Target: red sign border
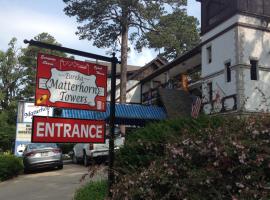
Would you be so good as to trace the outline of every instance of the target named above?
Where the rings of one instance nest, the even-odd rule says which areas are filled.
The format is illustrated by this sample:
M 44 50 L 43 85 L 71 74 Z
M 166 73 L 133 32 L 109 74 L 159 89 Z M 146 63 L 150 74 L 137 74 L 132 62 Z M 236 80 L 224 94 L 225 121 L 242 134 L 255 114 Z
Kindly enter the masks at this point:
M 52 107 L 54 108 L 67 109 L 84 110 L 91 111 L 106 112 L 107 110 L 107 97 L 108 91 L 107 93 L 108 85 L 107 83 L 108 79 L 108 66 L 103 65 L 99 65 L 106 68 L 106 79 L 105 97 L 106 101 L 104 101 L 105 105 L 104 109 L 102 110 L 95 109 L 91 108 L 90 109 L 84 108 L 65 107 L 63 107 L 52 105 L 47 105 L 49 104 L 43 105 L 38 105 L 36 99 L 36 89 L 39 88 L 38 85 L 38 59 L 40 56 L 41 55 L 53 56 L 53 57 L 69 59 L 71 58 L 67 58 L 54 55 L 40 52 L 38 52 L 36 63 L 36 73 L 35 94 L 34 105 L 37 106 Z M 86 61 L 82 61 L 74 59 L 76 61 L 84 62 Z M 65 118 L 68 119 L 73 119 L 71 118 Z M 93 63 L 88 62 L 91 64 Z M 71 104 L 73 103 L 68 103 Z M 71 60 L 73 60 L 72 58 Z
M 50 117 L 44 116 L 33 116 L 32 125 L 31 139 L 31 143 L 54 143 L 61 144 L 59 143 L 63 144 L 61 143 L 76 144 L 81 143 L 88 144 L 86 143 L 95 144 L 105 144 L 106 142 L 106 121 L 104 120 L 97 120 L 85 119 L 69 118 Z M 104 122 L 104 135 L 103 142 L 59 142 L 45 141 L 47 142 L 43 141 L 44 142 L 38 141 L 33 141 L 34 131 L 34 122 L 35 118 L 52 118 L 57 119 L 78 120 L 82 120 L 86 121 L 86 120 L 90 122 L 93 121 L 99 121 Z

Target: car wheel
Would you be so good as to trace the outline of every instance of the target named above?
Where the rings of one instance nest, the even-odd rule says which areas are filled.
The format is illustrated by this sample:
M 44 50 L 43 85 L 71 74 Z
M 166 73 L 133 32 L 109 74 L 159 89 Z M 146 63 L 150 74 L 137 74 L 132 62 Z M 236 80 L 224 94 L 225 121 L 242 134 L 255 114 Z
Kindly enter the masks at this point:
M 27 174 L 31 171 L 27 168 L 24 168 L 24 173 Z
M 74 164 L 78 164 L 78 161 L 76 157 L 74 152 L 73 151 L 72 161 Z
M 63 169 L 63 164 L 62 164 L 58 166 L 58 169 Z
M 84 167 L 85 165 L 87 167 L 89 165 L 89 161 L 88 157 L 84 151 L 83 160 Z

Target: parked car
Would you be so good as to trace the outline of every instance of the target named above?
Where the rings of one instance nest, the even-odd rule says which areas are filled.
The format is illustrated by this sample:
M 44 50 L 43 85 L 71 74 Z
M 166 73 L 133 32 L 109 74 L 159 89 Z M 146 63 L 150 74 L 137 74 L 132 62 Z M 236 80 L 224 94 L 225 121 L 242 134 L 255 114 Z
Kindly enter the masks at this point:
M 34 169 L 50 167 L 57 167 L 60 169 L 64 168 L 63 167 L 62 152 L 60 148 L 54 143 L 31 143 L 27 145 L 26 146 L 23 155 L 24 170 L 26 173 Z
M 104 144 L 100 144 L 94 143 L 95 144 L 89 143 L 77 143 L 73 148 L 71 155 L 73 163 L 77 164 L 75 163 L 83 162 L 84 166 L 88 166 L 89 165 L 91 161 L 105 159 L 107 159 L 109 154 L 109 140 L 107 137 Z M 119 149 L 124 143 L 124 137 L 120 137 L 122 136 L 120 134 L 116 134 L 118 135 L 115 135 L 115 150 Z

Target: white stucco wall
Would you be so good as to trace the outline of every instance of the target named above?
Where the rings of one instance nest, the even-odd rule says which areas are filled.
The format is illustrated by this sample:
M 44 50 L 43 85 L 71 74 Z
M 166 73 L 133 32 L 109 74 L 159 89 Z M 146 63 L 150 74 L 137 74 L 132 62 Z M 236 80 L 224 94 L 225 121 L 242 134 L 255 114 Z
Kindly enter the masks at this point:
M 234 28 L 203 46 L 202 49 L 202 76 L 204 77 L 203 92 L 203 96 L 208 96 L 208 92 L 206 89 L 207 82 L 212 82 L 213 86 L 213 99 L 215 99 L 216 87 L 217 83 L 227 95 L 237 94 L 238 102 L 237 108 L 243 107 L 243 111 L 254 112 L 270 111 L 270 34 L 269 32 L 246 27 L 239 26 Z M 228 20 L 202 36 L 202 41 L 205 41 L 229 27 L 237 22 L 254 26 L 259 26 L 261 29 L 266 28 L 270 28 L 270 25 L 260 19 L 253 17 L 241 15 L 235 15 Z M 259 80 L 255 81 L 250 78 L 250 59 L 254 59 L 258 60 L 258 66 Z M 227 60 L 231 60 L 232 70 L 232 83 L 226 83 L 225 78 L 224 63 Z M 210 44 L 212 47 L 212 64 L 207 64 L 207 53 L 206 49 Z M 208 113 L 218 111 L 216 103 L 214 101 L 214 109 L 211 108 L 211 104 L 204 106 L 204 110 Z M 229 107 L 234 103 L 234 99 L 226 101 Z M 210 100 L 204 99 L 205 103 Z
M 140 93 L 141 88 L 139 84 L 138 86 L 131 90 L 132 91 L 127 92 L 126 102 L 129 103 L 140 103 L 141 98 Z M 128 90 L 132 87 L 138 83 L 138 81 L 136 80 L 131 80 L 127 82 L 127 90 Z M 111 85 L 111 81 L 109 78 L 107 81 L 107 91 L 110 91 Z M 116 90 L 116 97 L 117 99 L 120 95 L 120 88 Z M 116 79 L 116 84 L 117 86 L 120 82 L 120 79 Z M 107 99 L 107 101 L 110 101 L 110 97 L 108 94 Z
M 270 50 L 270 33 L 265 31 L 239 27 L 239 34 L 241 39 L 240 44 L 241 44 L 240 53 L 240 61 L 243 65 L 244 95 L 244 107 L 245 111 L 256 112 L 270 112 Z M 250 60 L 252 59 L 258 60 L 258 74 L 259 72 L 258 80 L 251 80 L 250 75 Z M 262 22 L 257 20 L 252 20 L 249 18 L 244 18 L 245 20 L 249 20 L 254 24 L 262 26 Z
M 226 80 L 225 73 L 222 72 L 222 73 L 214 77 L 213 77 L 203 81 L 205 82 L 202 84 L 203 101 L 204 105 L 204 110 L 206 114 L 215 113 L 221 112 L 222 106 L 222 98 L 234 95 L 236 94 L 236 72 L 234 67 L 231 72 L 231 82 L 227 82 Z M 230 98 L 224 102 L 224 106 L 227 111 L 232 110 L 235 103 L 232 98 Z M 209 97 L 209 93 L 207 85 L 210 82 L 212 82 L 213 94 L 212 100 L 213 102 L 213 109 Z
M 126 98 L 126 102 L 129 103 L 140 103 L 140 98 L 141 100 L 140 94 L 137 93 L 140 92 L 140 87 L 136 86 L 135 89 L 130 90 L 132 91 L 127 92 Z M 134 85 L 135 85 L 140 81 L 134 80 L 129 80 L 127 83 L 127 90 L 131 89 Z M 116 98 L 120 97 L 120 89 L 119 87 L 116 91 Z M 116 81 L 119 82 L 120 82 L 120 80 Z
M 136 86 L 134 89 L 133 89 L 127 93 L 127 102 L 134 103 L 141 103 L 141 85 Z
M 232 29 L 221 36 L 215 39 L 204 45 L 203 44 L 202 51 L 202 77 L 206 77 L 212 74 L 224 69 L 224 65 L 226 61 L 230 61 L 233 67 L 236 63 L 235 54 L 236 56 L 235 33 L 235 29 Z M 212 49 L 212 62 L 208 63 L 207 49 L 210 45 Z
M 203 80 L 202 89 L 202 93 L 205 113 L 209 114 L 212 113 L 217 113 L 222 111 L 222 98 L 237 94 L 236 93 L 236 71 L 235 67 L 237 63 L 236 64 L 237 44 L 236 46 L 237 38 L 237 32 L 235 28 L 214 39 L 202 46 L 202 76 Z M 203 41 L 205 41 L 216 34 L 222 31 L 237 21 L 237 15 L 228 21 L 217 27 L 203 36 Z M 231 82 L 227 82 L 226 76 L 225 63 L 231 62 Z M 232 110 L 235 104 L 234 99 L 230 98 L 224 102 L 224 107 L 228 110 Z M 213 95 L 212 104 L 209 98 L 209 92 L 207 88 L 207 83 L 212 82 Z M 208 61 L 207 49 L 210 45 L 212 49 L 212 61 L 210 64 Z
M 245 111 L 256 112 L 270 112 L 270 71 L 266 71 L 262 70 L 259 71 L 259 79 L 258 81 L 252 80 L 250 80 L 250 69 L 246 68 L 244 70 L 244 87 L 245 85 L 244 96 L 245 101 L 244 105 Z

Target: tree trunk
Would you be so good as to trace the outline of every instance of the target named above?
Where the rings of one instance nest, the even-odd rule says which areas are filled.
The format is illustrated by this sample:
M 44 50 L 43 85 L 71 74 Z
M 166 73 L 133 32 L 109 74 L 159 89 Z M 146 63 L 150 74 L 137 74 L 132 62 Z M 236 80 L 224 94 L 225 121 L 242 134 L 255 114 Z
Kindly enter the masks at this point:
M 128 13 L 126 9 L 123 9 L 123 18 L 122 31 L 121 54 L 121 71 L 120 90 L 120 103 L 126 103 L 126 95 L 127 77 L 127 65 L 128 47 L 128 24 L 126 20 L 128 16 Z M 120 131 L 122 135 L 125 135 L 126 130 L 124 125 L 121 125 L 120 127 Z
M 126 26 L 124 27 L 123 28 L 122 35 L 121 52 L 121 72 L 120 89 L 120 101 L 121 103 L 125 103 L 126 101 L 126 93 L 127 75 L 127 66 L 128 42 L 128 27 Z

